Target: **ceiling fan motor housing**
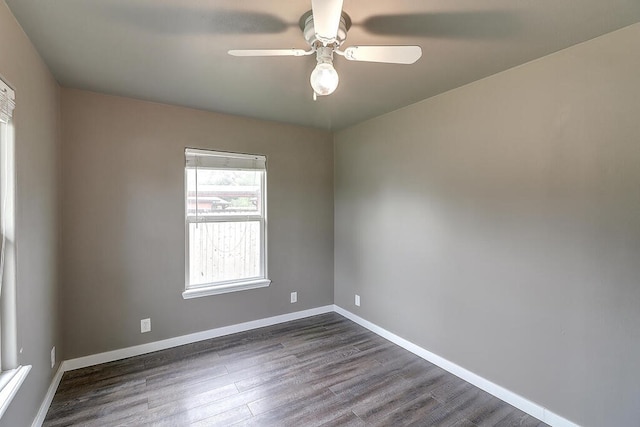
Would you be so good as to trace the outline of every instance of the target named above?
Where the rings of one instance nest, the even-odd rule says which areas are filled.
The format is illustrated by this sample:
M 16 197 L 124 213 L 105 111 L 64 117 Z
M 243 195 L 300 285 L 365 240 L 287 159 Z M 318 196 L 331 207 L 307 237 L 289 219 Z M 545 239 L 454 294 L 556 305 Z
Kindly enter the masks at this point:
M 324 45 L 321 41 L 317 39 L 313 19 L 312 11 L 310 10 L 301 17 L 299 24 L 303 32 L 303 36 L 309 45 L 318 47 Z M 346 40 L 347 32 L 351 26 L 351 18 L 344 12 L 342 12 L 339 26 L 335 42 L 335 47 L 339 46 Z

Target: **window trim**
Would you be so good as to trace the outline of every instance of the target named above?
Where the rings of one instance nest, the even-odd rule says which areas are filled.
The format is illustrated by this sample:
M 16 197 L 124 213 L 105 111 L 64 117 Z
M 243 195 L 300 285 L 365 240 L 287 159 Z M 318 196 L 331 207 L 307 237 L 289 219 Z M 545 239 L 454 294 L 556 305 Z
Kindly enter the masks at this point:
M 232 152 L 185 148 L 184 187 L 184 193 L 185 249 L 185 267 L 184 290 L 182 294 L 183 299 L 188 299 L 266 287 L 270 286 L 271 281 L 268 277 L 267 212 L 267 179 L 266 156 Z M 231 215 L 216 219 L 209 219 L 197 216 L 194 221 L 193 216 L 188 215 L 188 182 L 187 178 L 188 168 L 187 159 L 188 155 L 197 156 L 226 157 L 236 160 L 251 160 L 260 159 L 257 163 L 264 166 L 254 169 L 262 171 L 261 178 L 261 214 Z M 197 223 L 240 222 L 247 222 L 254 221 L 260 223 L 260 276 L 240 279 L 222 281 L 190 286 L 189 231 L 190 224 Z M 224 169 L 224 168 L 202 166 L 203 169 Z M 244 168 L 230 167 L 227 169 L 236 170 Z
M 21 387 L 32 367 L 30 364 L 25 366 L 19 366 L 15 369 L 4 371 L 0 373 L 0 418 L 3 416 L 9 405 Z
M 271 280 L 267 279 L 260 279 L 256 280 L 245 280 L 234 282 L 223 283 L 214 285 L 209 285 L 198 287 L 194 287 L 187 289 L 181 293 L 184 299 L 188 299 L 206 296 L 216 295 L 233 292 L 254 289 L 266 287 L 270 287 Z
M 5 248 L 4 270 L 0 272 L 0 276 L 3 298 L 0 299 L 0 418 L 2 417 L 25 380 L 31 369 L 31 365 L 21 366 L 18 362 L 16 317 L 16 308 L 15 255 L 14 251 L 9 251 L 7 244 Z M 0 240 L 9 239 L 7 235 L 14 241 L 15 231 L 15 135 L 12 120 L 12 115 L 15 104 L 15 91 L 0 78 L 0 171 L 2 175 L 0 179 L 0 224 Z

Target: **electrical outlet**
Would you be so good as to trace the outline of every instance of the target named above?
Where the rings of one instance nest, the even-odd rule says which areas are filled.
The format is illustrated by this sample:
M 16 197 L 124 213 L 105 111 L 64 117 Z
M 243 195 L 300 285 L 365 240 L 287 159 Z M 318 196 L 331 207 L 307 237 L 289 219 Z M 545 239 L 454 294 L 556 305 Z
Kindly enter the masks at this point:
M 291 292 L 290 298 L 290 302 L 292 303 L 296 303 L 297 301 L 297 292 Z
M 141 329 L 141 333 L 151 332 L 151 322 L 150 318 L 145 318 L 147 319 L 142 319 L 140 323 Z
M 51 350 L 50 356 L 51 360 L 51 368 L 54 368 L 55 364 L 56 356 L 56 350 L 54 345 Z
M 355 305 L 359 307 L 360 305 L 360 297 L 357 293 L 355 296 Z

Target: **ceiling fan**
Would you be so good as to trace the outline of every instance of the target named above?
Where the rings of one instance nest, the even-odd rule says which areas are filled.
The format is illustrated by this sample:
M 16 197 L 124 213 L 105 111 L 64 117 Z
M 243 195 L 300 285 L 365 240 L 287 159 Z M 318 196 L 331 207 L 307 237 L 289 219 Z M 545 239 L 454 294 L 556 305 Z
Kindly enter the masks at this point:
M 305 39 L 310 46 L 310 50 L 296 49 L 229 50 L 228 53 L 233 56 L 306 56 L 316 53 L 317 64 L 310 77 L 310 82 L 313 89 L 314 101 L 319 96 L 329 95 L 335 91 L 339 82 L 339 77 L 333 65 L 333 53 L 337 54 L 351 61 L 359 61 L 402 64 L 413 64 L 423 55 L 420 46 L 352 46 L 343 50 L 339 49 L 346 38 L 347 32 L 351 26 L 351 20 L 347 14 L 342 11 L 343 0 L 312 0 L 312 9 L 303 15 L 300 20 L 300 25 Z

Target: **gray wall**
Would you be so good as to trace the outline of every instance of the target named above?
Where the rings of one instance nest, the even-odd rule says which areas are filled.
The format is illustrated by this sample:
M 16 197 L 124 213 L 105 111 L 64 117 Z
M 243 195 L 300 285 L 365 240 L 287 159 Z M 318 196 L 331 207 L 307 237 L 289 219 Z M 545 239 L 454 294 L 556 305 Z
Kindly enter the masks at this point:
M 60 351 L 57 302 L 59 205 L 58 198 L 58 164 L 59 132 L 58 123 L 59 87 L 4 2 L 0 0 L 0 73 L 16 91 L 17 107 L 14 114 L 16 156 L 16 212 L 17 308 L 18 346 L 24 350 L 19 356 L 19 364 L 34 366 L 21 389 L 0 422 L 1 426 L 23 426 L 30 425 L 43 399 L 55 371 L 50 366 L 49 357 L 52 346 L 56 345 Z
M 68 89 L 62 89 L 63 168 L 62 225 L 62 320 L 66 359 L 87 355 L 333 303 L 333 156 L 332 135 L 327 132 Z M 262 154 L 268 158 L 268 267 L 271 287 L 183 301 L 181 294 L 184 287 L 184 147 L 204 148 Z M 140 334 L 140 319 L 151 317 L 152 333 Z M 289 304 L 290 291 L 298 291 L 298 304 Z
M 637 426 L 640 415 L 640 107 L 640 23 L 627 28 L 347 129 L 335 135 L 335 303 L 429 350 L 581 424 L 589 426 Z M 362 307 L 353 306 L 355 292 L 362 296 Z

